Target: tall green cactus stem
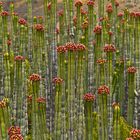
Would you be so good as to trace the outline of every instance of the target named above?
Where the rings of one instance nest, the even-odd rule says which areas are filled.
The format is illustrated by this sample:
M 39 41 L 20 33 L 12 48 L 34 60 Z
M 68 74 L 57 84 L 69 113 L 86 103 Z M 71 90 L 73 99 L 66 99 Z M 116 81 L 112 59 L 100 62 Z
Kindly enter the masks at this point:
M 82 44 L 77 44 L 77 48 L 78 50 L 77 54 L 78 58 L 77 61 L 78 59 L 77 64 L 77 86 L 76 101 L 77 99 L 76 104 L 77 111 L 76 109 L 77 120 L 76 127 L 77 132 L 76 136 L 77 134 L 77 139 L 82 139 L 83 137 L 83 140 L 85 135 L 84 130 L 85 127 L 84 122 L 84 105 L 83 100 L 82 96 L 83 98 L 84 88 L 84 82 L 85 78 L 84 80 L 85 76 L 84 78 L 85 72 L 85 59 L 87 51 L 86 49 L 88 49 Z
M 88 29 L 88 75 L 87 73 L 88 77 L 88 88 L 90 89 L 86 89 L 92 92 L 93 90 L 94 77 L 93 73 L 94 69 L 93 71 L 94 66 L 94 62 L 93 51 L 93 10 L 94 2 L 92 1 L 90 1 L 86 4 L 88 4 L 88 26 L 89 24 Z
M 105 0 L 99 0 L 98 3 L 98 17 L 100 18 L 104 17 L 105 7 L 104 9 L 105 4 Z
M 129 125 L 133 126 L 134 112 L 134 105 L 135 99 L 134 101 L 135 97 L 134 91 L 135 89 L 135 76 L 136 68 L 134 67 L 130 67 L 127 69 L 128 75 L 128 97 L 127 112 L 127 120 L 129 124 Z
M 81 11 L 82 2 L 80 1 L 78 1 L 75 3 L 76 11 L 77 24 L 76 27 L 76 38 L 77 36 L 76 41 L 78 43 L 80 43 L 81 31 L 81 14 L 80 9 Z
M 41 77 L 37 74 L 32 74 L 29 78 L 29 79 L 32 83 L 32 93 L 33 91 L 32 100 L 32 139 L 34 140 L 39 139 L 39 124 L 38 120 L 39 122 L 38 117 L 38 107 L 37 98 L 39 97 L 40 87 L 40 83 Z
M 98 140 L 99 138 L 99 126 L 98 121 L 99 123 L 99 114 L 96 112 L 94 112 L 92 113 L 93 117 L 93 139 Z
M 118 104 L 114 103 L 113 105 L 114 109 L 113 116 L 113 131 L 114 135 L 113 133 L 113 139 L 116 140 L 120 140 L 121 138 L 121 130 L 120 117 L 120 108 Z
M 101 133 L 102 137 L 101 135 L 102 138 L 100 139 L 107 140 L 108 138 L 108 130 L 107 132 L 108 127 L 107 123 L 108 121 L 107 117 L 108 113 L 107 108 L 107 95 L 105 94 L 101 95 L 98 96 L 100 96 L 99 99 L 99 105 L 100 111 L 101 115 L 100 113 L 101 121 L 101 129 L 102 135 Z
M 84 100 L 84 107 L 85 121 L 85 126 L 86 124 L 85 128 L 86 126 L 85 133 L 86 136 L 85 136 L 87 140 L 93 140 L 93 118 L 92 111 L 93 107 L 92 109 L 93 105 L 93 101 L 95 100 L 95 96 L 91 93 L 86 93 L 83 98 Z
M 16 111 L 16 116 L 13 117 L 17 117 L 15 119 L 15 124 L 21 128 L 22 135 L 25 136 L 27 132 L 26 132 L 27 130 L 25 129 L 26 121 L 26 116 L 25 118 L 26 112 L 27 111 L 26 104 L 23 102 L 26 102 L 26 94 L 24 93 L 25 89 L 25 85 L 24 76 L 25 76 L 24 69 L 24 57 L 22 56 L 16 56 L 15 59 L 15 85 L 14 89 L 15 93 Z
M 62 123 L 62 118 L 61 120 L 62 112 L 61 114 L 62 110 L 62 84 L 63 80 L 61 78 L 57 77 L 53 79 L 53 81 L 56 85 L 56 89 L 55 100 L 55 138 L 53 138 L 57 140 L 61 139 L 61 135 Z

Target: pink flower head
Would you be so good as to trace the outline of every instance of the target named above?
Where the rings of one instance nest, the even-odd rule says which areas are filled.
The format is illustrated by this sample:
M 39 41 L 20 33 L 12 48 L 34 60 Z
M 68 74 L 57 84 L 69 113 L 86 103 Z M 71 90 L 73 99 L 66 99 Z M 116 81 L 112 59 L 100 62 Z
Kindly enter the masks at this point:
M 93 0 L 89 0 L 87 3 L 88 6 L 94 6 L 94 4 L 95 4 Z
M 10 46 L 11 46 L 12 42 L 11 39 L 8 39 L 7 41 L 7 45 Z
M 75 43 L 69 42 L 68 43 L 67 42 L 65 46 L 68 51 L 77 51 L 77 45 Z
M 119 4 L 118 0 L 115 0 L 115 6 L 118 7 L 119 5 Z
M 131 12 L 130 13 L 131 18 L 132 17 L 136 17 L 136 13 L 137 12 L 133 11 Z
M 64 14 L 64 9 L 63 11 L 62 9 L 58 11 L 58 16 L 63 16 Z
M 67 50 L 65 46 L 58 46 L 57 48 L 57 52 L 60 53 L 65 53 Z
M 36 74 L 32 74 L 29 78 L 29 80 L 33 82 L 40 81 L 41 79 L 40 75 Z
M 140 18 L 140 12 L 136 12 L 135 14 L 137 18 Z
M 26 25 L 27 23 L 27 22 L 24 18 L 20 18 L 18 21 L 19 24 L 22 25 Z
M 87 11 L 85 9 L 81 8 L 80 11 L 82 15 L 87 15 Z
M 82 51 L 86 50 L 86 49 L 85 45 L 79 43 L 78 45 L 77 43 L 77 49 L 78 51 Z
M 23 140 L 23 138 L 21 134 L 15 134 L 10 136 L 10 140 Z
M 46 99 L 42 97 L 38 97 L 40 98 L 37 98 L 37 102 L 40 103 L 46 103 Z
M 109 3 L 106 8 L 106 12 L 108 13 L 112 13 L 113 12 L 113 8 L 111 3 Z
M 94 30 L 93 30 L 95 34 L 101 34 L 102 28 L 102 26 L 98 25 L 96 26 L 95 26 Z
M 24 61 L 26 59 L 22 56 L 18 55 L 19 56 L 15 56 L 14 60 L 17 61 Z
M 117 16 L 119 17 L 123 17 L 124 15 L 124 13 L 123 12 L 119 12 Z
M 47 6 L 49 12 L 51 9 L 52 3 L 50 1 Z
M 95 96 L 91 93 L 86 93 L 83 97 L 84 101 L 89 102 L 93 102 L 95 100 Z
M 115 46 L 112 44 L 106 44 L 104 48 L 104 52 L 115 52 L 116 50 Z
M 126 140 L 135 140 L 132 138 L 126 138 Z
M 1 14 L 2 17 L 8 16 L 10 14 L 6 11 L 2 11 Z
M 109 88 L 107 87 L 109 86 L 103 85 L 99 87 L 98 90 L 98 94 L 109 94 L 110 92 Z
M 57 84 L 61 84 L 63 81 L 64 80 L 59 77 L 55 77 L 54 79 L 53 77 L 53 83 Z
M 135 128 L 133 128 L 130 133 L 130 137 L 131 137 L 137 140 L 138 139 L 140 139 L 140 130 Z
M 132 66 L 128 68 L 127 71 L 129 73 L 136 73 L 136 71 L 137 71 L 135 67 Z
M 76 0 L 75 5 L 75 7 L 81 7 L 83 4 L 81 0 Z
M 17 134 L 21 134 L 21 132 L 20 127 L 16 126 L 11 126 L 8 130 L 8 135 L 11 136 Z
M 34 26 L 37 31 L 44 31 L 44 26 L 41 24 L 37 24 Z
M 101 58 L 96 61 L 98 64 L 102 64 L 106 63 L 106 60 Z

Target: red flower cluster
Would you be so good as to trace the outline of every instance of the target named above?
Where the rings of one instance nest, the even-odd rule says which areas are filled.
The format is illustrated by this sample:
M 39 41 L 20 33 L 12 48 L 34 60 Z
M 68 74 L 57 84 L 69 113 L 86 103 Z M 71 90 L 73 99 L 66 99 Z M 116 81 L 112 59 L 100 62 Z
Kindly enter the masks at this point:
M 133 11 L 129 13 L 131 17 L 138 18 L 140 18 L 140 12 L 137 12 Z
M 37 24 L 34 26 L 37 31 L 44 31 L 44 26 L 41 24 Z
M 20 18 L 18 21 L 19 24 L 22 25 L 26 25 L 27 23 L 27 22 L 24 18 Z
M 89 102 L 93 102 L 95 100 L 95 96 L 91 93 L 86 93 L 83 97 L 84 101 Z
M 132 137 L 134 139 L 140 139 L 140 130 L 138 129 L 133 128 L 130 133 L 130 137 Z
M 106 44 L 104 48 L 104 52 L 115 52 L 116 50 L 115 46 L 111 44 Z
M 136 73 L 136 71 L 137 71 L 135 67 L 132 66 L 128 68 L 127 71 L 129 73 Z
M 14 60 L 17 61 L 24 61 L 26 59 L 22 56 L 18 55 L 19 56 L 15 56 Z
M 88 6 L 94 6 L 94 4 L 95 4 L 93 0 L 89 0 L 87 3 Z
M 27 101 L 30 102 L 32 101 L 32 95 L 28 95 L 30 96 L 27 96 Z
M 132 138 L 126 138 L 126 140 L 135 140 Z
M 55 77 L 54 79 L 53 77 L 53 83 L 57 84 L 61 84 L 63 81 L 64 80 L 59 77 Z
M 37 102 L 40 103 L 46 103 L 46 99 L 42 97 L 38 97 L 40 98 L 37 98 Z
M 109 94 L 110 92 L 109 88 L 105 85 L 103 85 L 99 87 L 98 90 L 98 94 Z
M 119 12 L 117 16 L 119 17 L 123 17 L 124 15 L 124 13 L 123 12 Z
M 76 51 L 77 49 L 77 45 L 75 43 L 69 42 L 68 43 L 67 42 L 65 46 L 68 51 Z
M 59 10 L 61 11 L 58 11 L 58 16 L 63 16 L 64 15 L 64 11 L 63 10 Z
M 10 135 L 10 140 L 23 140 L 23 138 L 21 134 L 15 134 L 11 136 Z
M 77 0 L 75 3 L 75 6 L 78 7 L 79 5 L 79 7 L 83 5 L 82 1 L 81 0 Z
M 112 33 L 114 32 L 110 31 L 108 32 L 109 36 L 112 36 L 114 34 Z
M 7 16 L 10 14 L 6 11 L 2 11 L 4 12 L 1 12 L 1 16 L 4 16 L 2 17 Z
M 21 131 L 19 127 L 17 126 L 11 126 L 8 130 L 8 135 L 11 136 L 17 134 L 21 134 Z
M 40 81 L 41 79 L 41 77 L 37 74 L 32 74 L 29 78 L 29 80 L 33 82 Z
M 108 13 L 112 13 L 113 12 L 113 8 L 111 3 L 109 3 L 106 8 L 106 12 Z
M 93 30 L 95 34 L 101 34 L 102 28 L 102 26 L 98 25 L 96 26 L 95 26 L 94 30 Z
M 85 15 L 89 12 L 85 11 L 85 9 L 81 8 L 80 11 L 82 15 Z
M 10 46 L 12 43 L 11 39 L 8 39 L 7 41 L 7 45 Z
M 96 61 L 98 64 L 103 64 L 107 61 L 106 60 L 101 58 Z
M 65 46 L 58 46 L 57 48 L 57 52 L 60 53 L 65 53 L 67 50 Z
M 85 45 L 79 43 L 78 45 L 77 43 L 77 49 L 78 51 L 82 51 L 86 50 L 86 49 Z

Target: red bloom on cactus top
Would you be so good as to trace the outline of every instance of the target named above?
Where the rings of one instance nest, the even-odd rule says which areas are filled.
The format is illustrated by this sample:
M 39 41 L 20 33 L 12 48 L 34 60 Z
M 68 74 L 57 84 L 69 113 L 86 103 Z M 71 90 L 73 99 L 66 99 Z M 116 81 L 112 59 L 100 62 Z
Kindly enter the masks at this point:
M 67 50 L 65 46 L 58 46 L 57 48 L 57 52 L 60 53 L 65 53 Z
M 7 16 L 10 14 L 6 11 L 2 11 L 4 12 L 1 12 L 1 16 L 4 16 L 2 17 Z
M 106 60 L 101 58 L 96 61 L 98 64 L 103 64 L 107 61 Z
M 113 12 L 113 8 L 111 3 L 109 3 L 106 8 L 106 12 L 111 13 Z
M 87 3 L 88 6 L 94 6 L 94 4 L 95 4 L 93 0 L 89 0 Z
M 118 0 L 115 0 L 115 6 L 118 7 L 119 5 L 119 4 Z
M 34 26 L 37 31 L 44 31 L 44 26 L 41 24 L 37 24 L 35 25 Z
M 12 43 L 11 39 L 8 39 L 7 41 L 7 45 L 10 46 Z
M 63 16 L 64 14 L 64 10 L 59 10 L 58 13 L 59 16 Z
M 21 134 L 21 132 L 20 127 L 16 126 L 11 126 L 8 130 L 8 135 L 11 136 L 17 134 Z
M 123 12 L 119 12 L 117 16 L 119 17 L 123 17 L 124 15 L 124 13 Z
M 19 56 L 15 56 L 14 60 L 17 61 L 24 61 L 26 59 L 22 56 L 18 55 Z
M 98 94 L 109 94 L 110 92 L 109 87 L 105 85 L 103 85 L 99 87 L 98 90 Z
M 37 74 L 32 74 L 29 78 L 29 80 L 33 82 L 40 81 L 41 80 L 41 76 Z
M 83 4 L 81 0 L 80 0 L 76 0 L 75 5 L 76 7 L 84 5 Z
M 102 28 L 102 26 L 98 25 L 96 26 L 95 26 L 94 30 L 93 30 L 95 34 L 101 34 Z
M 23 140 L 23 138 L 21 134 L 15 134 L 10 136 L 10 140 Z
M 112 44 L 106 44 L 104 48 L 104 52 L 115 52 L 116 50 L 115 46 Z
M 130 133 L 130 137 L 134 138 L 135 139 L 140 139 L 140 130 L 138 129 L 133 128 Z
M 37 102 L 40 103 L 46 103 L 46 99 L 42 97 L 38 97 L 40 98 L 37 98 Z
M 89 102 L 93 102 L 95 100 L 95 96 L 91 93 L 86 93 L 83 97 L 84 101 Z
M 77 49 L 78 51 L 82 51 L 86 50 L 86 49 L 85 45 L 79 43 L 78 45 L 77 43 Z
M 126 140 L 135 140 L 132 138 L 126 138 Z
M 68 51 L 76 51 L 77 49 L 77 45 L 76 44 L 72 42 L 68 42 L 68 44 L 67 42 L 65 46 Z
M 59 77 L 55 77 L 54 79 L 53 77 L 53 83 L 57 84 L 61 84 L 63 81 L 64 80 Z
M 24 18 L 20 18 L 18 21 L 19 24 L 22 25 L 26 25 L 27 23 L 27 22 Z
M 129 73 L 136 73 L 136 71 L 137 71 L 135 67 L 132 66 L 128 68 L 127 71 Z

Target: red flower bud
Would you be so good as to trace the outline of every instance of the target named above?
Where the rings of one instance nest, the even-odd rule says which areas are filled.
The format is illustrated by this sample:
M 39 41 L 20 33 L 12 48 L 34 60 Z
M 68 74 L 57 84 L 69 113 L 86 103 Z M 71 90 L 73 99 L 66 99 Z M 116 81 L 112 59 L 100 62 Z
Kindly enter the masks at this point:
M 15 56 L 14 60 L 17 61 L 24 61 L 26 59 L 22 56 L 18 55 L 19 56 Z
M 96 26 L 95 26 L 94 30 L 93 30 L 95 34 L 101 34 L 102 28 L 102 26 L 98 25 Z
M 40 81 L 41 79 L 41 77 L 37 74 L 32 74 L 29 78 L 29 80 L 33 82 Z
M 135 67 L 131 66 L 133 67 L 129 67 L 127 70 L 128 73 L 136 73 L 136 71 L 137 71 Z
M 83 4 L 81 0 L 76 0 L 75 5 L 75 7 L 81 7 Z
M 110 92 L 109 88 L 105 85 L 103 85 L 99 87 L 98 90 L 98 94 L 109 94 Z
M 95 96 L 91 93 L 87 93 L 83 96 L 83 100 L 87 102 L 93 102 L 95 100 Z
M 24 18 L 20 18 L 18 21 L 19 24 L 22 25 L 26 25 L 27 23 L 27 22 Z
M 63 81 L 64 80 L 59 77 L 55 77 L 54 79 L 53 77 L 53 83 L 57 84 L 61 84 Z

